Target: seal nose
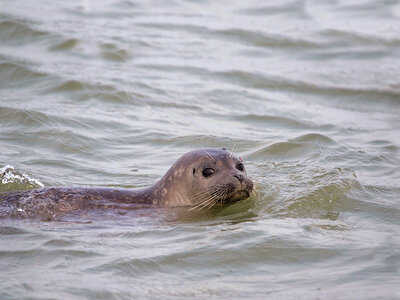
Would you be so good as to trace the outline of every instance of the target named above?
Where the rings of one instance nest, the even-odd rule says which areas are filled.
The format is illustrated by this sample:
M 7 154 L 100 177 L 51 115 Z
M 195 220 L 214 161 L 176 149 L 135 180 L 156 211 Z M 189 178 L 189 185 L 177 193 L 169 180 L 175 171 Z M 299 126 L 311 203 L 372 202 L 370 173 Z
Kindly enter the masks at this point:
M 238 182 L 242 183 L 244 179 L 243 175 L 239 174 L 235 174 L 234 177 L 235 177 L 240 181 Z

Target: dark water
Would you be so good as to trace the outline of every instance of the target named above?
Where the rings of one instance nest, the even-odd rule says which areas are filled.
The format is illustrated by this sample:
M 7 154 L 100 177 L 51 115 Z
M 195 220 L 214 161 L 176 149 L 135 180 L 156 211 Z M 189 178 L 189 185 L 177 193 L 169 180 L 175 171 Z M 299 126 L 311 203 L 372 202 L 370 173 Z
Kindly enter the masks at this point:
M 223 147 L 233 149 L 244 158 L 249 174 L 257 184 L 257 195 L 231 206 L 196 212 L 179 209 L 145 209 L 129 211 L 79 211 L 57 221 L 47 222 L 35 219 L 0 218 L 0 299 L 7 299 L 235 299 L 400 299 L 400 1 L 394 1 L 102 1 L 3 1 L 0 9 L 0 192 L 47 186 L 143 187 L 155 182 L 181 154 L 200 147 Z

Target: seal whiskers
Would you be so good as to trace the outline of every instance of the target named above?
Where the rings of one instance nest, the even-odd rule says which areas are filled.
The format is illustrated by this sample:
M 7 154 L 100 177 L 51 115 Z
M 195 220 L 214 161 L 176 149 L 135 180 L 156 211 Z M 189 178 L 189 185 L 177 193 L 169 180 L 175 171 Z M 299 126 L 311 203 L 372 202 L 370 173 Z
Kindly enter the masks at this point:
M 198 194 L 194 197 L 192 199 L 195 203 L 195 204 L 190 210 L 200 209 L 205 207 L 209 205 L 210 203 L 213 204 L 214 200 L 219 196 L 217 192 L 219 191 L 215 190 L 210 190 L 212 191 L 208 191 L 201 193 Z
M 231 152 L 230 157 L 234 157 L 232 156 L 235 155 L 235 149 L 236 143 L 234 142 Z
M 219 202 L 223 202 L 225 200 L 232 194 L 234 190 L 232 189 L 231 185 L 227 184 L 221 184 L 213 186 L 213 188 L 208 191 L 204 193 L 200 193 L 196 194 L 192 197 L 192 201 L 196 204 L 189 210 L 191 210 L 206 208 L 210 208 Z
M 190 199 L 194 202 L 195 205 L 189 210 L 194 210 L 198 208 L 200 209 L 206 205 L 207 205 L 216 197 L 215 192 L 209 193 L 211 192 L 207 191 L 205 192 L 199 193 Z

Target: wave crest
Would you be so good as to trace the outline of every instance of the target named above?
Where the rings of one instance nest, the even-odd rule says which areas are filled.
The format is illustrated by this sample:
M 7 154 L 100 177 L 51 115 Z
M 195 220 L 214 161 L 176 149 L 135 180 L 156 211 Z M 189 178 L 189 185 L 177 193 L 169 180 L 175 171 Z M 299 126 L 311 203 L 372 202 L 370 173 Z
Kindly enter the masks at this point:
M 0 169 L 0 192 L 3 192 L 19 190 L 28 190 L 36 188 L 43 188 L 44 184 L 37 179 L 31 178 L 28 174 L 20 172 L 14 169 L 14 167 L 10 165 L 6 165 Z

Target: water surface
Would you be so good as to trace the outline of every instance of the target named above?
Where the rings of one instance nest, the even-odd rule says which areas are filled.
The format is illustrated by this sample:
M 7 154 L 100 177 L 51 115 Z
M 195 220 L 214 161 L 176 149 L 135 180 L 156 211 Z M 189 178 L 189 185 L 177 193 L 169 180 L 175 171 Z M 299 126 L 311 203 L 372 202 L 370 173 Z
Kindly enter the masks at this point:
M 0 221 L 0 299 L 231 299 L 239 298 L 264 299 L 400 299 L 400 2 L 363 0 L 347 1 L 127 1 L 2 1 L 0 8 L 0 192 L 51 186 L 143 187 L 155 182 L 181 154 L 200 147 L 226 147 L 243 156 L 249 174 L 257 184 L 257 194 L 245 201 L 229 206 L 196 212 L 179 209 L 144 209 L 128 211 L 98 211 L 76 212 L 63 219 L 51 221 L 2 217 Z

